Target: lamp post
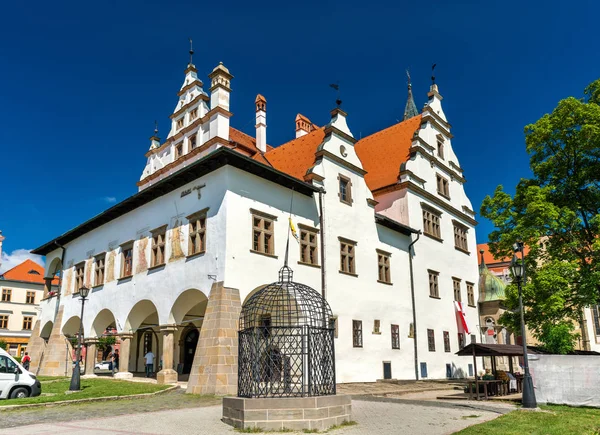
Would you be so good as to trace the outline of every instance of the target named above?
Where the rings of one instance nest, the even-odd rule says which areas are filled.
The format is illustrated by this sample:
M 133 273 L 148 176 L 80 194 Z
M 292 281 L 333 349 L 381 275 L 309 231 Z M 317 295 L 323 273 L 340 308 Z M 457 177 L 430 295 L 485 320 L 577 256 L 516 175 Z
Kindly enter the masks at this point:
M 524 243 L 518 240 L 513 247 L 514 253 L 510 268 L 518 287 L 519 297 L 521 332 L 523 350 L 524 372 L 522 395 L 522 406 L 525 408 L 536 408 L 537 406 L 533 383 L 529 369 L 527 349 L 525 324 L 524 319 L 524 311 L 522 293 L 522 284 L 526 279 L 526 275 L 524 257 Z M 519 260 L 516 253 L 521 252 L 521 259 Z
M 76 353 L 76 359 L 73 371 L 69 389 L 71 391 L 80 391 L 80 365 L 81 353 L 83 334 L 83 319 L 84 307 L 85 301 L 89 293 L 90 289 L 83 285 L 79 290 L 79 292 L 82 305 L 81 311 L 80 324 L 78 339 L 78 343 Z

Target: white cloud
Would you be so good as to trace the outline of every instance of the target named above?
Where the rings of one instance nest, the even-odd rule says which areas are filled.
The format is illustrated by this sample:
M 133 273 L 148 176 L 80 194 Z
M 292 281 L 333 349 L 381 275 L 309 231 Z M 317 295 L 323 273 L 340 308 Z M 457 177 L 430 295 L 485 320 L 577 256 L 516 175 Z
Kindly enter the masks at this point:
M 0 267 L 0 274 L 14 267 L 28 259 L 30 259 L 39 264 L 43 267 L 44 263 L 43 257 L 33 254 L 27 249 L 16 249 L 9 254 L 5 252 L 2 252 L 1 262 Z
M 111 203 L 116 203 L 116 199 L 115 197 L 107 196 L 102 198 L 106 203 L 113 204 Z

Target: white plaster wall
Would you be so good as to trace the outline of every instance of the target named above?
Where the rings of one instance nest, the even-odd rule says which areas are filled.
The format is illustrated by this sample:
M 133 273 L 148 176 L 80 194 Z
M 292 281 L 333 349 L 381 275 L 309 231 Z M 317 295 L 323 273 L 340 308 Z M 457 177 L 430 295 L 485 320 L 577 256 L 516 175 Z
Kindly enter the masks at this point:
M 132 239 L 138 240 L 141 236 L 150 237 L 149 231 L 168 223 L 168 237 L 176 220 L 183 222 L 182 233 L 182 250 L 187 254 L 187 239 L 188 229 L 186 216 L 209 206 L 207 225 L 207 254 L 188 259 L 184 257 L 172 262 L 168 261 L 165 267 L 136 274 L 130 279 L 113 281 L 93 289 L 86 304 L 84 318 L 84 334 L 90 337 L 92 324 L 97 314 L 104 308 L 108 309 L 114 314 L 118 331 L 124 332 L 127 316 L 136 303 L 142 300 L 150 300 L 157 309 L 160 324 L 169 324 L 172 307 L 179 295 L 189 289 L 198 289 L 208 296 L 213 282 L 207 275 L 216 275 L 218 280 L 223 278 L 225 240 L 226 204 L 223 200 L 225 192 L 225 169 L 222 168 L 175 191 L 161 197 L 82 236 L 67 245 L 65 263 L 70 266 L 101 252 L 108 251 L 109 244 L 116 245 L 115 252 L 120 253 L 118 245 Z M 78 295 L 64 296 L 64 287 L 60 303 L 64 305 L 63 324 L 71 317 L 80 315 L 80 303 Z M 180 192 L 202 183 L 206 184 L 199 200 L 196 190 L 181 199 Z M 49 303 L 43 310 L 43 319 L 52 319 L 54 314 Z M 120 260 L 115 260 L 115 277 L 120 276 Z M 166 259 L 171 257 L 171 244 L 167 242 Z M 147 259 L 150 264 L 149 241 Z M 67 280 L 63 278 L 63 288 Z M 75 287 L 73 277 L 71 286 Z

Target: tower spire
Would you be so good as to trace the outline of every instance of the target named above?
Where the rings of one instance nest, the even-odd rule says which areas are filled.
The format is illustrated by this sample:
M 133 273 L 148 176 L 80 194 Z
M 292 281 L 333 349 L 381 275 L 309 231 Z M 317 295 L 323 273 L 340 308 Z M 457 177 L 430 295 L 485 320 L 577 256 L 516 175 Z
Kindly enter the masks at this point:
M 409 70 L 406 70 L 407 78 L 407 82 L 408 96 L 405 108 L 403 120 L 406 120 L 413 117 L 418 115 L 418 111 L 416 106 L 412 92 L 412 88 L 411 79 L 410 75 Z
M 190 56 L 190 60 L 189 65 L 193 65 L 193 56 L 194 52 L 193 47 L 193 42 L 191 36 L 189 39 L 190 44 L 190 48 L 189 52 Z

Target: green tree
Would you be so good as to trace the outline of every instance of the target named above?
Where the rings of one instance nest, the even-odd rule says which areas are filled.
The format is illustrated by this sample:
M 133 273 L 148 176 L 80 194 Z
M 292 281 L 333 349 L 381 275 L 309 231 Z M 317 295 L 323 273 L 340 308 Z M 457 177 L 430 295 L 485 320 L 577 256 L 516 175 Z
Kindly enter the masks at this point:
M 0 339 L 0 348 L 6 350 L 7 352 L 8 348 L 8 343 L 4 340 Z
M 589 85 L 581 99 L 570 97 L 560 101 L 555 109 L 534 123 L 525 127 L 525 140 L 533 177 L 520 179 L 514 197 L 505 192 L 502 186 L 497 187 L 493 196 L 486 196 L 481 207 L 481 215 L 491 220 L 496 228 L 489 236 L 491 253 L 501 256 L 512 255 L 512 244 L 520 237 L 529 249 L 526 259 L 528 279 L 523 291 L 525 310 L 525 324 L 540 340 L 549 339 L 553 335 L 548 331 L 560 324 L 562 333 L 575 321 L 580 321 L 583 308 L 598 302 L 600 293 L 600 121 L 600 78 Z M 500 320 L 513 330 L 520 330 L 517 288 L 511 284 L 507 289 L 507 311 Z

